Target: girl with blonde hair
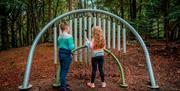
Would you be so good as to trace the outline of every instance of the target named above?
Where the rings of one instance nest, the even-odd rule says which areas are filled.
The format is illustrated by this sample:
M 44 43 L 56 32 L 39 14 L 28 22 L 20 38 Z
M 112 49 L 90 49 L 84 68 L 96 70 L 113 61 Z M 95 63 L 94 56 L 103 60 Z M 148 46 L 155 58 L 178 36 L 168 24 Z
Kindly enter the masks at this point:
M 106 87 L 106 84 L 104 80 L 104 52 L 103 48 L 105 48 L 105 40 L 103 36 L 103 32 L 100 26 L 95 26 L 94 28 L 93 26 L 92 33 L 92 38 L 91 42 L 88 40 L 87 39 L 86 45 L 90 48 L 92 49 L 92 71 L 91 78 L 91 82 L 87 83 L 88 86 L 92 88 L 96 87 L 95 86 L 95 83 L 94 83 L 96 75 L 97 67 L 97 65 L 99 70 L 102 83 L 102 87 Z

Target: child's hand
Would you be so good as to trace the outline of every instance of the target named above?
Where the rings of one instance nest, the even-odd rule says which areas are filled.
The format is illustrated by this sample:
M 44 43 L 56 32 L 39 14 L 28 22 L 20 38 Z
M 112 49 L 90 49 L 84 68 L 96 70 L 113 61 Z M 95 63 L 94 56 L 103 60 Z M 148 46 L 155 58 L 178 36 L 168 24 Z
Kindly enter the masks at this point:
M 89 48 L 90 48 L 90 41 L 87 39 L 86 38 L 85 46 Z
M 89 41 L 90 43 L 90 41 L 87 37 L 85 40 L 86 42 Z
M 91 43 L 90 42 L 92 41 L 90 40 L 87 38 L 86 37 L 85 42 Z

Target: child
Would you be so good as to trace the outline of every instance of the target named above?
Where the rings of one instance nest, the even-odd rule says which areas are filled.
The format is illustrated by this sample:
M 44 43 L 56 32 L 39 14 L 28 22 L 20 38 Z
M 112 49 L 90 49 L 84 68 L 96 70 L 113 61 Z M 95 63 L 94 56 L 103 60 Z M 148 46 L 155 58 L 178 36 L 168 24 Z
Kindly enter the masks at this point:
M 97 65 L 99 69 L 99 70 L 102 83 L 102 87 L 106 87 L 106 84 L 104 80 L 104 52 L 103 48 L 105 48 L 105 40 L 103 36 L 103 32 L 101 28 L 102 27 L 97 26 L 92 29 L 93 35 L 92 33 L 92 38 L 91 43 L 88 39 L 86 43 L 87 46 L 92 48 L 92 71 L 91 78 L 91 82 L 87 83 L 88 86 L 92 88 L 96 87 L 95 86 L 95 83 L 94 83 L 96 75 Z
M 72 53 L 71 53 L 73 48 L 75 47 L 73 42 L 73 38 L 72 35 L 68 34 L 69 30 L 69 26 L 67 22 L 63 22 L 60 26 L 61 30 L 62 30 L 62 34 L 60 36 L 59 34 L 58 41 L 59 55 L 59 59 L 61 68 L 60 75 L 60 83 L 61 81 L 60 91 L 71 91 L 70 89 L 66 87 L 66 79 L 67 75 L 70 65 L 72 62 Z

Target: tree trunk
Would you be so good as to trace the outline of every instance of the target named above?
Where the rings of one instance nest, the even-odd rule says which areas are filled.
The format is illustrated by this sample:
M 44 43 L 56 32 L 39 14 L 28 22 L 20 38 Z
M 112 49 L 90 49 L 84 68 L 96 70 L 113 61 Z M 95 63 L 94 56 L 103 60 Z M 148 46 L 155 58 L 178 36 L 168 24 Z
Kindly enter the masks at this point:
M 138 19 L 140 19 L 140 18 L 142 14 L 141 15 L 142 11 L 142 0 L 140 0 L 139 12 L 138 16 L 139 14 Z
M 24 46 L 23 45 L 23 41 L 22 37 L 23 39 L 22 32 L 22 23 L 21 25 L 22 21 L 22 15 L 20 15 L 20 17 L 18 21 L 19 28 L 18 26 L 19 34 L 19 39 L 20 47 Z
M 40 19 L 40 15 L 38 15 L 38 13 L 39 11 L 38 10 L 35 10 L 36 12 L 34 12 L 34 19 L 33 19 L 34 20 L 34 28 L 35 30 L 34 30 L 34 39 L 33 40 L 34 40 L 38 32 L 38 25 L 40 24 L 37 22 L 40 21 L 39 19 Z M 35 0 L 35 8 L 38 8 L 37 0 Z M 39 9 L 40 10 L 40 9 Z
M 122 3 L 120 7 L 121 11 L 121 16 L 124 20 L 124 5 L 123 0 L 121 0 L 121 4 Z M 124 28 L 123 23 L 121 27 L 123 28 L 123 26 Z
M 30 26 L 31 28 L 30 24 L 31 10 L 30 11 L 31 7 L 31 4 L 30 6 L 31 3 L 30 2 L 32 1 L 30 0 L 29 0 L 28 4 L 27 15 L 27 26 L 26 39 L 26 45 L 29 45 L 30 43 L 30 30 L 31 32 Z
M 177 29 L 178 31 L 178 36 L 177 40 L 179 40 L 180 38 L 180 23 Z
M 87 2 L 88 1 L 84 0 L 84 8 L 87 8 Z
M 83 4 L 82 0 L 79 0 L 79 5 L 78 9 L 82 9 L 83 8 Z
M 5 6 L 1 6 L 0 8 L 1 14 L 0 12 L 0 16 L 4 16 L 2 17 L 0 17 L 0 26 L 1 32 L 0 30 L 1 36 L 1 49 L 0 50 L 7 50 L 9 47 L 9 41 L 8 32 L 7 23 L 7 19 L 6 15 L 7 17 L 6 10 Z
M 177 20 L 177 22 L 179 22 L 177 26 L 177 33 L 178 31 L 177 40 L 179 40 L 180 38 L 180 16 Z
M 22 34 L 22 30 L 20 27 L 19 34 L 20 39 L 19 37 L 20 44 L 21 48 L 23 45 L 23 39 L 21 38 L 23 38 Z
M 136 19 L 136 0 L 130 0 L 130 20 L 132 21 Z
M 50 22 L 51 18 L 51 2 L 52 4 L 51 0 L 48 0 L 48 19 Z M 50 38 L 50 42 L 51 40 L 51 34 L 52 36 L 51 32 L 51 28 L 49 26 L 48 30 L 48 34 L 47 32 L 46 39 L 45 38 L 46 42 L 48 42 Z
M 157 17 L 157 32 L 158 30 L 157 34 L 157 38 L 159 38 L 159 31 L 160 33 L 159 28 L 159 19 Z
M 15 22 L 13 21 L 12 20 L 11 29 L 11 43 L 12 47 L 17 47 L 16 43 L 16 39 L 15 35 L 14 26 Z
M 121 7 L 121 17 L 124 18 L 124 5 L 123 0 L 121 0 L 121 4 L 122 2 L 120 9 Z
M 72 9 L 72 0 L 69 0 L 69 11 L 73 10 Z
M 45 0 L 43 0 L 43 6 L 42 15 L 43 13 L 42 18 L 42 24 L 44 27 L 45 23 L 45 8 L 46 10 L 45 5 Z M 46 36 L 43 36 L 42 38 L 42 42 L 46 42 L 45 41 Z M 47 34 L 46 32 L 45 35 Z M 42 30 L 42 27 L 41 28 Z
M 166 41 L 166 46 L 167 46 L 169 39 L 169 28 L 170 30 L 169 25 L 169 20 L 167 18 L 168 14 L 169 2 L 168 0 L 166 1 L 167 0 L 163 0 L 165 6 L 163 7 L 164 9 L 164 28 Z
M 56 6 L 55 5 L 55 10 L 54 13 L 55 11 L 54 16 L 55 18 L 57 14 L 57 9 L 59 5 L 59 0 L 58 0 Z
M 92 9 L 94 9 L 95 6 L 93 0 L 91 0 Z

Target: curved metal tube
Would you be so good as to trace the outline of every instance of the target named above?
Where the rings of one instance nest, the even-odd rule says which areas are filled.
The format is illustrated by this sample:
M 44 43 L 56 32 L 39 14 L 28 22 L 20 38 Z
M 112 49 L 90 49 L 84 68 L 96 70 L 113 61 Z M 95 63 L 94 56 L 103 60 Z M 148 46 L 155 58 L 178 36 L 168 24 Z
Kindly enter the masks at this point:
M 125 78 L 124 71 L 120 62 L 116 56 L 109 50 L 108 49 L 104 49 L 104 51 L 111 55 L 114 59 L 118 65 L 121 75 L 122 81 L 123 82 L 119 85 L 122 87 L 128 87 L 128 86 L 125 82 Z
M 101 10 L 93 9 L 78 9 L 80 10 L 75 10 L 61 15 L 55 18 L 48 23 L 40 32 L 35 39 L 30 50 L 27 61 L 25 74 L 22 86 L 19 87 L 19 89 L 28 89 L 30 87 L 29 80 L 30 72 L 32 61 L 33 56 L 35 48 L 40 39 L 40 38 L 47 30 L 50 26 L 60 19 L 62 19 L 64 17 L 68 16 L 72 14 L 79 13 L 89 12 L 94 13 L 101 13 L 112 17 L 118 20 L 130 29 L 131 32 L 135 35 L 137 39 L 140 43 L 142 48 L 143 48 L 145 54 L 146 62 L 148 70 L 151 83 L 151 88 L 159 88 L 159 87 L 156 83 L 154 76 L 154 74 L 151 63 L 149 53 L 146 46 L 144 42 L 140 36 L 131 25 L 120 17 L 109 12 Z
M 128 86 L 125 82 L 125 77 L 123 69 L 121 64 L 117 57 L 109 50 L 108 49 L 104 49 L 105 52 L 109 54 L 113 57 L 115 61 L 118 65 L 121 76 L 122 80 L 122 83 L 119 85 L 122 87 L 128 87 Z M 54 84 L 52 85 L 55 87 L 56 87 L 60 86 L 60 82 L 58 81 L 60 81 L 59 76 L 60 78 L 60 67 L 59 65 L 58 70 L 56 74 L 56 79 Z M 77 48 L 72 51 L 73 52 L 80 50 L 78 49 L 86 48 L 86 46 L 81 46 Z

